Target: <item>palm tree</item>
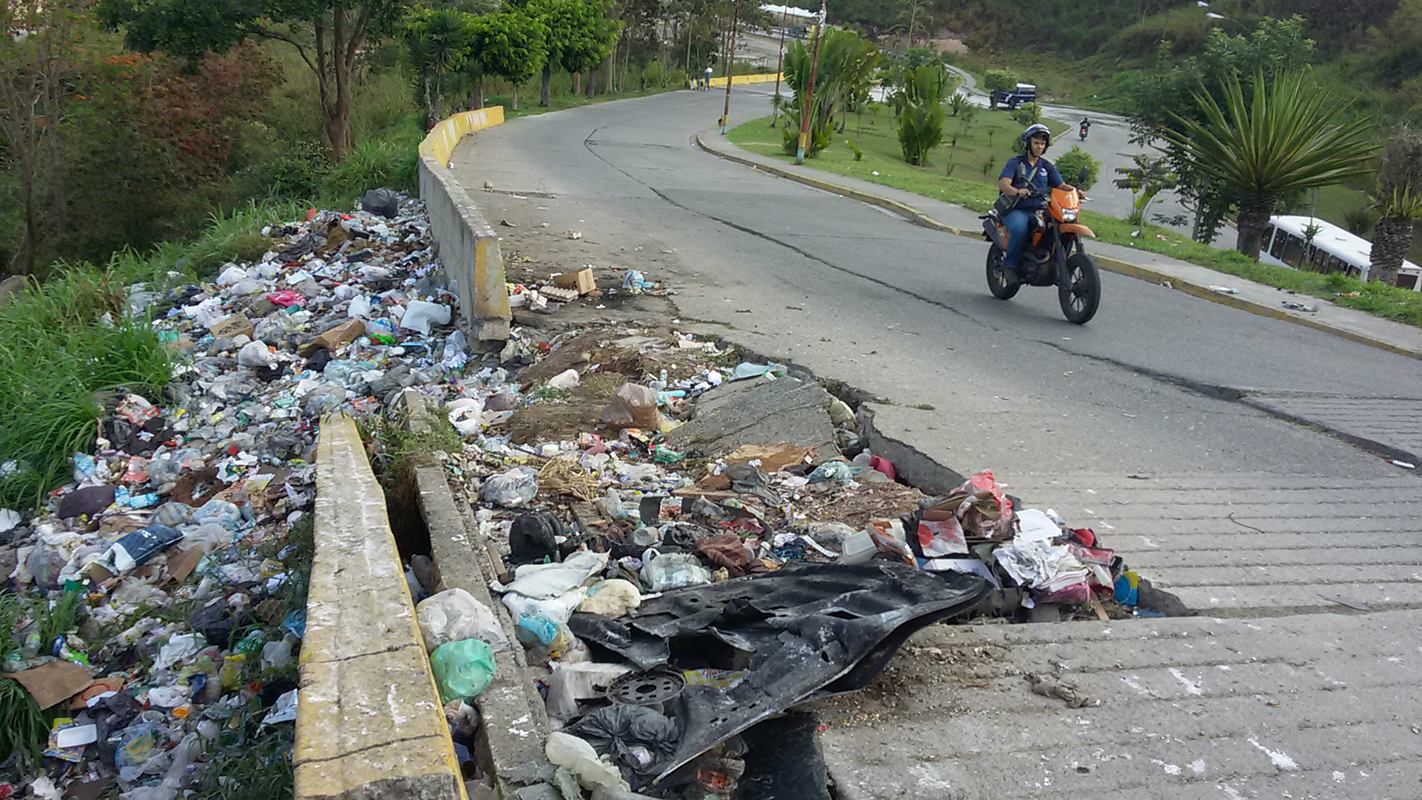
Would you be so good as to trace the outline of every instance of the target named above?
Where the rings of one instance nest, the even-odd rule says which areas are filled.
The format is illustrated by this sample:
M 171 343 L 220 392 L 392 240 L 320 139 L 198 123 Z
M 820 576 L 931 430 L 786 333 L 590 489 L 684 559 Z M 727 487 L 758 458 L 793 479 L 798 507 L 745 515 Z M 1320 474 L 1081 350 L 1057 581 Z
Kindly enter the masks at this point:
M 835 114 L 857 98 L 866 96 L 881 57 L 878 47 L 861 39 L 853 31 L 830 29 L 824 31 L 812 98 L 810 155 L 814 155 L 830 143 L 833 132 L 832 125 Z M 811 51 L 799 42 L 791 42 L 787 47 L 784 59 L 786 83 L 793 93 L 793 99 L 782 100 L 782 108 L 794 122 L 782 132 L 787 153 L 794 153 L 797 145 L 800 117 L 811 70 Z
M 426 129 L 432 128 L 444 115 L 443 106 L 447 85 L 467 63 L 471 41 L 470 15 L 454 9 L 425 10 L 407 22 L 404 35 L 407 56 L 416 74 L 416 99 L 426 110 Z
M 1262 73 L 1256 73 L 1248 102 L 1237 77 L 1225 83 L 1223 107 L 1210 95 L 1196 92 L 1195 97 L 1207 120 L 1204 124 L 1173 114 L 1181 130 L 1167 132 L 1164 137 L 1184 151 L 1189 164 L 1204 174 L 1239 189 L 1241 196 L 1237 220 L 1238 234 L 1236 249 L 1257 260 L 1263 234 L 1279 196 L 1335 183 L 1367 173 L 1366 163 L 1373 157 L 1368 118 L 1340 119 L 1340 108 L 1331 101 L 1327 92 L 1307 81 L 1303 73 L 1278 74 L 1267 86 Z
M 1380 214 L 1372 238 L 1369 279 L 1391 285 L 1395 284 L 1404 255 L 1410 247 L 1415 223 L 1422 218 L 1422 133 L 1404 126 L 1399 128 L 1385 151 L 1377 176 L 1376 191 L 1371 204 Z

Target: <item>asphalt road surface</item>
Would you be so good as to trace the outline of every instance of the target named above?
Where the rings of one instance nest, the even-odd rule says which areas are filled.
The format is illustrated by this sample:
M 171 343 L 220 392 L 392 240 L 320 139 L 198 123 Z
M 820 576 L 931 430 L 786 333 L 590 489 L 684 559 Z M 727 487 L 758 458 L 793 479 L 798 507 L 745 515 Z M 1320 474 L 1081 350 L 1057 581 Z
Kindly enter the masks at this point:
M 914 226 L 881 210 L 720 160 L 696 148 L 692 137 L 720 117 L 722 94 L 684 91 L 510 121 L 469 138 L 454 155 L 454 169 L 486 216 L 565 239 L 565 271 L 585 263 L 640 269 L 672 286 L 685 328 L 719 334 L 756 352 L 850 384 L 879 398 L 877 421 L 888 434 L 961 473 L 988 468 L 1032 505 L 1053 505 L 1071 522 L 1091 525 L 1132 564 L 1210 617 L 1072 624 L 1068 633 L 1033 625 L 1025 635 L 988 628 L 955 641 L 995 653 L 982 689 L 938 683 L 923 707 L 942 723 L 889 708 L 875 728 L 825 733 L 845 798 L 1070 796 L 1281 797 L 1415 797 L 1422 794 L 1420 702 L 1395 696 L 1422 651 L 1416 608 L 1422 608 L 1422 481 L 1316 426 L 1299 425 L 1237 399 L 1243 389 L 1330 397 L 1332 414 L 1369 411 L 1386 397 L 1391 412 L 1413 420 L 1422 414 L 1422 374 L 1417 361 L 1110 273 L 1103 275 L 1102 309 L 1086 327 L 1063 321 L 1054 290 L 1027 288 L 1009 303 L 993 299 L 985 288 L 982 243 Z M 1105 702 L 1089 713 L 1028 692 L 1011 665 L 1079 676 Z M 956 714 L 972 711 L 1014 731 L 973 740 Z M 735 91 L 732 119 L 762 114 L 766 91 Z M 1190 642 L 1219 633 L 1220 638 L 1197 650 Z

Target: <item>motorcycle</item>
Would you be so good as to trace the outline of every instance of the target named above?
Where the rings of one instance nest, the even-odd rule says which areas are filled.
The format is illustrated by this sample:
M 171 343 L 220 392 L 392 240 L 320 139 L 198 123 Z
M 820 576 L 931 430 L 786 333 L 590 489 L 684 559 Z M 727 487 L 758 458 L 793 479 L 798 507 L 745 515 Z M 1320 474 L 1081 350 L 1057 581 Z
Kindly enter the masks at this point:
M 1015 296 L 1023 284 L 1034 286 L 1057 286 L 1061 309 L 1067 320 L 1076 324 L 1085 324 L 1096 314 L 1100 300 L 1100 283 L 1098 270 L 1083 246 L 1083 237 L 1094 237 L 1094 232 L 1078 221 L 1081 198 L 1080 190 L 1065 191 L 1057 187 L 1048 193 L 1034 192 L 1034 196 L 1048 200 L 1047 208 L 1037 211 L 1028 232 L 1029 242 L 1022 252 L 1017 271 L 1003 266 L 1008 233 L 996 209 L 982 217 L 985 238 L 990 244 L 986 262 L 986 276 L 989 289 L 996 298 L 1007 300 Z M 1025 185 L 1027 180 L 1026 168 L 1019 163 L 1016 183 Z M 1084 167 L 1078 178 L 1078 185 L 1087 179 Z
M 1087 137 L 1089 126 L 1084 124 L 1079 127 L 1079 140 L 1084 141 Z

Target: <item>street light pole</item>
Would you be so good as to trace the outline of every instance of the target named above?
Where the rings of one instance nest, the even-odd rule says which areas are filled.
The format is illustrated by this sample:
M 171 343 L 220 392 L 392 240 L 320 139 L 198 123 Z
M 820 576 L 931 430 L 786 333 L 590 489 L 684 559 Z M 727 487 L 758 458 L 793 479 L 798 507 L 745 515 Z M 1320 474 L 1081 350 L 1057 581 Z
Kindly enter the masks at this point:
M 776 84 L 774 96 L 774 104 L 772 122 L 773 128 L 778 121 L 778 115 L 780 94 L 781 74 L 783 70 L 783 62 L 786 34 L 788 26 L 788 7 L 782 7 L 782 30 L 780 38 L 776 76 Z
M 721 134 L 725 135 L 728 127 L 729 105 L 735 60 L 738 29 L 738 20 L 741 1 L 736 0 L 734 8 L 730 42 L 730 56 L 728 62 L 725 102 L 721 124 Z
M 825 0 L 822 0 L 820 12 L 815 31 L 813 46 L 811 69 L 807 86 L 805 100 L 802 111 L 801 129 L 797 145 L 796 164 L 803 164 L 806 150 L 809 143 L 810 133 L 810 119 L 813 106 L 813 94 L 817 71 L 823 29 L 826 17 Z

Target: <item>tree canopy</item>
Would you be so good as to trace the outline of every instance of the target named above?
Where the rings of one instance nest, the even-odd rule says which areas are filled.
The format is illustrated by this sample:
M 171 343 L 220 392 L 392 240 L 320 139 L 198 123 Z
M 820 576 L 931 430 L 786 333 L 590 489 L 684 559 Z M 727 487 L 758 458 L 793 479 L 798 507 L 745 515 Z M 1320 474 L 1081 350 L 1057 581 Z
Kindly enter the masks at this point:
M 239 42 L 253 37 L 283 41 L 293 46 L 318 79 L 323 120 L 332 158 L 340 161 L 354 145 L 349 123 L 355 84 L 355 62 L 362 47 L 374 37 L 392 33 L 405 12 L 406 0 L 211 0 L 99 0 L 99 15 L 109 26 L 123 28 L 129 46 L 142 52 L 160 51 L 194 60 L 208 50 L 222 54 Z

